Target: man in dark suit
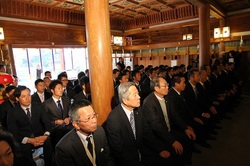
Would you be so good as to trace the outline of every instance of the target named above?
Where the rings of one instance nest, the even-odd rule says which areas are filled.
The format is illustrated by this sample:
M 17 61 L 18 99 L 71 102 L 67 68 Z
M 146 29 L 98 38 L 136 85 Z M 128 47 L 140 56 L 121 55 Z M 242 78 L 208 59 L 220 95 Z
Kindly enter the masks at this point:
M 37 92 L 36 92 L 31 96 L 32 102 L 36 102 L 43 103 L 43 102 L 51 97 L 51 94 L 45 90 L 45 84 L 43 80 L 41 79 L 37 79 L 35 82 L 35 87 L 37 90 Z
M 50 121 L 50 124 L 52 124 L 51 139 L 53 147 L 55 147 L 55 146 L 58 142 L 68 131 L 72 129 L 72 128 L 68 114 L 69 109 L 70 105 L 70 100 L 68 97 L 64 97 L 63 94 L 63 87 L 61 82 L 57 80 L 55 80 L 51 82 L 49 87 L 52 93 L 53 94 L 51 98 L 47 100 L 43 103 L 44 106 Z
M 199 134 L 204 137 L 204 138 L 209 137 L 209 132 L 208 134 L 209 128 L 208 121 L 210 120 L 211 116 L 209 112 L 203 110 L 203 108 L 199 107 L 199 105 L 198 101 L 199 95 L 198 91 L 196 87 L 196 84 L 200 81 L 200 77 L 199 72 L 198 70 L 194 68 L 189 71 L 188 78 L 189 80 L 187 84 L 186 85 L 185 90 L 181 92 L 182 95 L 188 107 L 194 116 L 195 117 L 194 119 L 195 121 L 203 126 L 202 131 L 198 131 L 204 134 Z M 208 148 L 211 148 L 211 144 L 210 146 L 205 140 L 200 139 L 201 141 L 202 142 L 197 142 L 201 145 Z
M 143 101 L 152 91 L 150 87 L 150 83 L 153 78 L 157 75 L 157 69 L 152 67 L 153 68 L 151 68 L 148 70 L 149 74 L 149 76 L 143 80 L 142 89 L 142 95 L 141 97 L 142 103 Z
M 8 97 L 0 106 L 0 124 L 2 128 L 2 129 L 7 130 L 7 115 L 9 111 L 13 111 L 17 103 L 14 95 L 14 91 L 16 87 L 14 86 L 8 86 L 5 90 L 6 96 Z
M 178 155 L 182 157 L 183 161 L 187 163 L 191 163 L 192 143 L 191 139 L 195 139 L 195 135 L 193 131 L 188 128 L 187 126 L 183 127 L 183 130 L 187 130 L 188 136 L 182 131 L 176 130 L 172 127 L 173 123 L 180 123 L 179 121 L 178 113 L 173 111 L 171 113 L 165 98 L 168 93 L 168 84 L 164 78 L 160 77 L 154 77 L 151 83 L 151 89 L 154 90 L 143 102 L 143 111 L 145 112 L 145 116 L 156 137 L 160 139 L 164 143 L 169 145 L 169 150 L 174 152 L 173 155 Z
M 71 99 L 73 99 L 75 95 L 75 93 L 72 87 L 72 86 L 69 85 L 70 80 L 69 82 L 68 77 L 66 73 L 67 72 L 64 72 L 58 75 L 58 80 L 62 82 L 63 90 L 63 96 L 67 97 Z
M 97 125 L 97 113 L 93 109 L 90 102 L 86 100 L 82 100 L 77 102 L 72 105 L 69 114 L 74 128 L 60 140 L 56 147 L 56 160 L 57 166 L 90 166 L 94 165 L 103 166 L 113 166 L 113 161 L 110 155 L 109 151 L 108 142 L 105 133 L 104 129 L 100 126 Z
M 128 82 L 129 80 L 128 75 L 127 77 L 126 73 L 122 72 L 120 72 L 117 79 L 119 82 L 114 89 L 114 96 L 112 97 L 111 104 L 111 108 L 113 109 L 119 104 L 119 100 L 118 93 L 119 86 L 121 83 Z
M 78 93 L 74 98 L 74 103 L 76 103 L 80 100 L 85 99 L 91 101 L 90 91 L 90 87 L 89 78 L 90 77 L 84 76 L 80 78 L 79 81 L 79 85 L 81 88 L 82 89 L 81 92 Z
M 158 166 L 163 165 L 174 164 L 174 158 L 170 157 L 170 153 L 166 150 L 165 151 L 166 146 L 159 141 L 152 133 L 152 130 L 148 126 L 144 117 L 143 113 L 139 107 L 140 105 L 140 97 L 137 89 L 133 82 L 131 82 L 121 83 L 118 91 L 120 103 L 113 111 L 111 111 L 104 125 L 109 142 L 111 152 L 115 159 L 116 165 L 123 166 L 137 166 L 141 164 L 148 165 L 156 165 Z M 179 163 L 175 163 L 177 165 Z
M 23 154 L 32 160 L 32 149 L 38 148 L 38 147 L 42 146 L 44 150 L 44 160 L 46 166 L 50 166 L 51 164 L 52 148 L 51 143 L 49 138 L 51 127 L 50 122 L 44 109 L 40 103 L 31 103 L 30 91 L 27 87 L 23 86 L 18 86 L 14 92 L 16 99 L 20 104 L 14 108 L 16 110 L 8 112 L 8 116 L 7 123 L 9 132 L 11 132 L 16 140 L 20 145 Z

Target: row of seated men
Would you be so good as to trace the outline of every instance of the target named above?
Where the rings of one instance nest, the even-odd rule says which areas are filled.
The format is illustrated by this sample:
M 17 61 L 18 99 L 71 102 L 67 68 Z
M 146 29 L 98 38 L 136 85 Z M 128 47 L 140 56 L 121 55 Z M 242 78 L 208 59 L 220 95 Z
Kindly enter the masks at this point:
M 7 130 L 12 133 L 21 146 L 23 154 L 31 158 L 31 152 L 34 147 L 44 146 L 44 159 L 46 165 L 51 165 L 54 148 L 57 145 L 55 158 L 57 165 L 168 165 L 180 165 L 191 164 L 191 159 L 194 141 L 208 148 L 211 146 L 205 142 L 214 132 L 215 125 L 223 116 L 224 106 L 228 98 L 234 97 L 237 91 L 236 85 L 224 95 L 218 95 L 218 101 L 212 101 L 213 94 L 205 93 L 208 88 L 206 87 L 202 96 L 202 90 L 196 92 L 195 88 L 197 84 L 206 83 L 209 66 L 205 66 L 200 71 L 193 69 L 189 71 L 187 86 L 185 83 L 185 77 L 181 75 L 174 76 L 171 81 L 172 87 L 168 90 L 169 83 L 161 76 L 155 76 L 150 81 L 151 93 L 145 97 L 142 106 L 140 99 L 140 92 L 135 83 L 128 82 L 122 83 L 117 87 L 119 103 L 109 115 L 107 120 L 104 125 L 105 132 L 101 127 L 97 127 L 96 119 L 97 115 L 88 101 L 75 101 L 69 110 L 71 100 L 67 97 L 63 96 L 63 81 L 55 80 L 51 82 L 49 87 L 53 96 L 41 103 L 32 101 L 29 89 L 23 86 L 9 90 L 10 88 L 5 89 L 10 98 L 14 99 L 12 105 L 15 108 L 7 110 Z M 69 134 L 61 139 L 67 132 Z M 15 100 L 19 103 L 15 106 Z M 200 104 L 202 100 L 205 104 Z M 1 112 L 5 107 L 1 107 Z

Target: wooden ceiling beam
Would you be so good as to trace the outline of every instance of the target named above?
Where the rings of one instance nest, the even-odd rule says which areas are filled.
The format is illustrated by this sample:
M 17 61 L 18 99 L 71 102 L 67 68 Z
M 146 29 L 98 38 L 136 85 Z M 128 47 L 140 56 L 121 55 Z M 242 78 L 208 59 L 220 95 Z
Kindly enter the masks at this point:
M 188 41 L 172 42 L 159 43 L 155 44 L 146 44 L 131 46 L 126 46 L 125 45 L 124 50 L 132 50 L 130 51 L 137 50 L 146 50 L 154 48 L 170 48 L 175 47 L 190 46 L 199 45 L 199 40 L 190 40 Z

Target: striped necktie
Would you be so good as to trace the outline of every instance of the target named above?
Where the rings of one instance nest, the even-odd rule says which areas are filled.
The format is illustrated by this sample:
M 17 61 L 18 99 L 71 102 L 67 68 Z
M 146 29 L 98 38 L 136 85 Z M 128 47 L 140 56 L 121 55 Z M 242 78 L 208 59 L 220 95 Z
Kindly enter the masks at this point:
M 134 113 L 133 110 L 130 114 L 130 124 L 135 138 L 136 138 L 136 134 L 135 123 L 134 117 Z

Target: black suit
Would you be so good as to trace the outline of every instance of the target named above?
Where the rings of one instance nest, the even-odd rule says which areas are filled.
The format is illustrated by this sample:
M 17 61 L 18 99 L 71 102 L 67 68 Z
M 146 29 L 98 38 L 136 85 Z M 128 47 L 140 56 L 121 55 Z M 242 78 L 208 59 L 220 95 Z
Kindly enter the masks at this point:
M 3 102 L 0 106 L 0 123 L 5 131 L 6 129 L 7 131 L 7 115 L 9 111 L 13 111 L 14 110 L 14 106 L 8 98 L 7 100 Z
M 51 132 L 51 127 L 50 122 L 43 106 L 39 103 L 31 103 L 31 121 L 29 121 L 28 117 L 20 105 L 16 106 L 14 110 L 15 111 L 9 111 L 8 114 L 8 119 L 7 123 L 9 132 L 13 134 L 14 137 L 21 146 L 22 152 L 25 155 L 30 158 L 32 158 L 32 151 L 31 151 L 34 147 L 33 145 L 28 143 L 26 144 L 22 144 L 22 140 L 26 137 L 31 138 L 44 135 L 45 131 Z M 44 149 L 44 157 L 46 165 L 50 165 L 51 160 L 52 150 L 50 139 L 47 139 L 43 145 Z
M 68 98 L 73 99 L 75 95 L 75 91 L 73 90 L 74 89 L 68 86 L 66 88 L 66 93 L 64 92 L 63 96 L 66 97 L 70 97 Z
M 32 102 L 37 102 L 42 103 L 42 101 L 40 99 L 39 94 L 38 96 L 37 92 L 36 92 L 31 96 Z M 44 101 L 48 99 L 52 96 L 49 92 L 45 91 L 44 92 Z
M 123 166 L 136 166 L 140 165 L 139 158 L 139 152 L 140 152 L 142 159 L 141 161 L 147 164 L 158 165 L 165 164 L 170 162 L 170 160 L 163 159 L 159 157 L 159 153 L 164 149 L 164 145 L 152 134 L 152 130 L 148 127 L 146 122 L 143 117 L 144 117 L 143 112 L 139 108 L 134 110 L 134 114 L 136 134 L 136 140 L 135 138 L 129 121 L 127 116 L 122 107 L 120 103 L 115 109 L 111 111 L 104 125 L 109 142 L 111 152 L 115 159 L 116 165 Z
M 191 84 L 190 83 L 189 81 L 186 85 L 186 87 L 184 91 L 180 93 L 182 94 L 184 98 L 186 103 L 190 109 L 193 113 L 195 117 L 197 117 L 201 118 L 201 116 L 203 112 L 199 107 L 198 98 L 197 100 L 199 94 L 197 92 L 197 99 L 196 96 L 194 90 Z
M 192 142 L 183 131 L 183 130 L 187 129 L 187 126 L 184 126 L 185 124 L 183 120 L 182 120 L 177 112 L 169 108 L 169 104 L 166 103 L 167 112 L 171 130 L 169 133 L 168 129 L 160 103 L 154 93 L 153 91 L 144 101 L 143 104 L 143 111 L 145 111 L 145 115 L 149 124 L 153 131 L 156 137 L 160 139 L 163 143 L 168 144 L 168 149 L 173 152 L 172 155 L 175 155 L 172 145 L 175 141 L 179 141 L 182 145 L 184 149 L 183 162 L 190 162 L 191 160 L 192 148 Z M 182 129 L 182 131 L 175 130 L 172 127 L 174 123 L 181 125 Z
M 141 87 L 142 93 L 141 100 L 143 101 L 151 92 L 152 91 L 150 87 L 150 83 L 151 81 L 149 77 L 147 77 L 147 79 L 146 77 L 144 81 L 143 79 L 143 83 Z
M 83 91 L 79 92 L 74 98 L 74 103 L 76 103 L 81 100 L 85 99 L 90 101 L 88 97 L 83 93 Z
M 61 99 L 62 101 L 63 113 L 62 115 L 58 108 L 57 103 L 56 104 L 52 97 L 44 102 L 43 104 L 44 106 L 52 126 L 51 139 L 53 147 L 55 147 L 55 146 L 58 142 L 68 131 L 72 129 L 72 127 L 71 123 L 68 125 L 56 125 L 55 122 L 57 120 L 63 120 L 68 117 L 68 113 L 70 105 L 70 99 L 67 97 L 62 96 Z
M 179 114 L 176 116 L 176 120 L 173 124 L 173 128 L 178 129 L 176 130 L 181 130 L 183 131 L 187 129 L 187 125 L 191 125 L 189 124 L 194 121 L 193 120 L 194 117 L 190 110 L 187 108 L 185 103 L 182 97 L 172 88 L 171 88 L 168 93 L 167 97 L 169 112 L 171 112 L 173 114 Z
M 56 148 L 56 160 L 57 166 L 92 166 L 92 165 L 87 155 L 84 147 L 75 129 L 72 129 L 69 133 L 64 136 L 57 145 Z M 112 163 L 112 159 L 110 156 L 107 139 L 104 131 L 102 127 L 98 126 L 97 130 L 93 133 L 93 137 L 95 146 L 96 160 L 96 164 L 99 166 L 109 166 L 113 165 Z

